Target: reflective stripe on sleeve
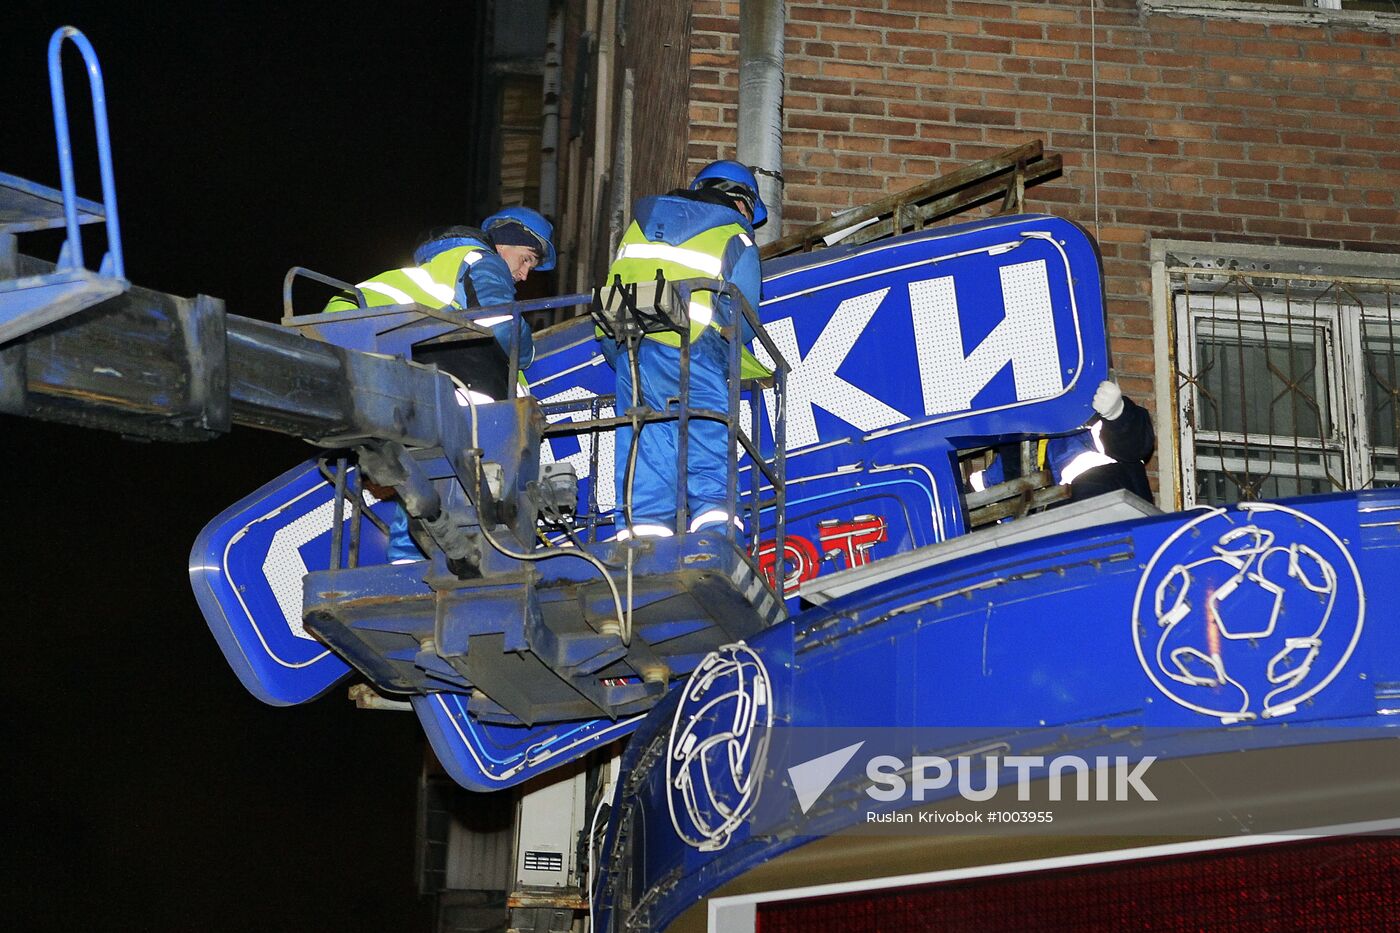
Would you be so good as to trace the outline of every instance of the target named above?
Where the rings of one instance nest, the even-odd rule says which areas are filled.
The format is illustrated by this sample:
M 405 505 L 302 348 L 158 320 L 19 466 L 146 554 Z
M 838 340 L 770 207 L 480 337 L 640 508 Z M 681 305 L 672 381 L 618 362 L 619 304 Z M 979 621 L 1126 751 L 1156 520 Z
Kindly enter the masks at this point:
M 1061 484 L 1070 484 L 1079 476 L 1091 469 L 1116 463 L 1114 459 L 1103 453 L 1096 451 L 1088 450 L 1074 457 L 1061 471 Z
M 363 291 L 371 291 L 386 296 L 395 304 L 412 304 L 417 302 L 405 292 L 395 287 L 380 282 L 366 281 L 355 286 Z
M 623 541 L 631 539 L 634 535 L 639 538 L 648 537 L 673 537 L 674 531 L 669 527 L 664 525 L 648 523 L 635 523 L 631 532 L 626 528 L 620 529 L 616 534 L 614 540 Z
M 732 516 L 726 511 L 722 509 L 710 509 L 699 514 L 690 522 L 689 531 L 694 532 L 707 525 L 731 521 L 742 532 L 744 523 L 736 516 Z
M 445 305 L 453 302 L 455 295 L 454 291 L 451 287 L 435 281 L 424 269 L 417 267 L 412 267 L 399 270 L 404 274 L 416 285 L 428 294 Z
M 722 259 L 699 251 L 681 248 L 662 243 L 634 243 L 624 245 L 619 252 L 619 259 L 633 259 L 658 260 L 672 262 L 692 268 L 712 277 L 718 277 L 722 269 Z

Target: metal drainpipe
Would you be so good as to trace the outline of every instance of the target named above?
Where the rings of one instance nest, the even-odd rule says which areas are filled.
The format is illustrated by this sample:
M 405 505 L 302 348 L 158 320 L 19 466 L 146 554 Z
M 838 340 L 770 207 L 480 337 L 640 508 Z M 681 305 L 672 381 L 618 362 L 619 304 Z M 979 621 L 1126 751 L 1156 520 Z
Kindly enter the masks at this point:
M 540 191 L 539 212 L 558 224 L 558 180 L 560 105 L 562 68 L 561 61 L 564 21 L 564 9 L 562 4 L 554 4 L 551 9 L 545 51 L 543 78 L 543 100 L 541 144 Z
M 768 221 L 755 232 L 760 245 L 778 239 L 782 233 L 782 148 L 784 68 L 784 31 L 785 7 L 783 0 L 745 0 L 740 6 L 740 57 L 739 82 L 738 161 L 757 169 L 760 193 L 768 211 Z
M 618 127 L 611 178 L 611 201 L 609 213 L 609 256 L 616 250 L 631 212 L 632 142 L 634 95 L 634 69 L 626 68 L 623 72 L 622 100 L 620 126 Z
M 598 13 L 597 40 L 597 57 L 593 164 L 593 186 L 588 227 L 591 244 L 595 242 L 600 228 L 605 228 L 607 206 L 602 197 L 607 182 L 614 142 L 612 120 L 613 115 L 612 96 L 614 89 L 614 55 L 616 44 L 617 16 L 616 0 L 602 0 Z

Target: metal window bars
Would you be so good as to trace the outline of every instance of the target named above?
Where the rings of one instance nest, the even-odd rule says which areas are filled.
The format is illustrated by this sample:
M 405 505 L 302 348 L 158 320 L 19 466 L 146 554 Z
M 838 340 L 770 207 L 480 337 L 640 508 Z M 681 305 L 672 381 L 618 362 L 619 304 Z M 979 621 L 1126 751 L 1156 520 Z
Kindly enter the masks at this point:
M 1179 467 L 1184 505 L 1211 504 L 1400 484 L 1400 279 L 1285 269 L 1194 265 L 1169 259 L 1165 269 L 1172 298 L 1167 309 L 1169 332 L 1173 334 L 1171 396 L 1180 431 Z

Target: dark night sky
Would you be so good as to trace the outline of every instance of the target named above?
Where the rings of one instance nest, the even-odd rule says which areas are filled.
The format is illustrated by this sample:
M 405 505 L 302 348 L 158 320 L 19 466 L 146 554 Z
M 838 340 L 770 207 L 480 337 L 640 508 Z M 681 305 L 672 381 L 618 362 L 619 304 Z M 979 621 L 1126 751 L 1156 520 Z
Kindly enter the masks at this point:
M 0 417 L 0 471 L 11 523 L 1 574 L 7 666 L 0 688 L 7 734 L 4 866 L 0 911 L 9 929 L 277 930 L 426 930 L 430 912 L 414 894 L 414 790 L 423 744 L 409 714 L 354 711 L 339 689 L 309 706 L 274 710 L 245 693 L 223 660 L 194 603 L 186 573 L 188 550 L 200 528 L 219 511 L 308 454 L 302 442 L 243 430 L 203 445 L 143 445 L 103 434 Z M 419 231 L 463 218 L 470 158 L 464 125 L 472 66 L 461 58 L 473 26 L 472 3 L 397 5 L 300 4 L 268 16 L 264 5 L 10 1 L 0 42 L 0 171 L 58 185 L 44 58 L 48 36 L 60 24 L 77 25 L 93 40 L 105 68 L 128 277 L 138 285 L 183 295 L 206 293 L 225 299 L 230 313 L 276 320 L 283 272 L 296 263 L 352 280 L 401 262 Z M 80 194 L 98 197 L 94 158 L 79 133 Z M 70 112 L 88 111 L 86 91 L 69 79 Z M 53 243 L 21 239 L 21 250 L 52 259 Z

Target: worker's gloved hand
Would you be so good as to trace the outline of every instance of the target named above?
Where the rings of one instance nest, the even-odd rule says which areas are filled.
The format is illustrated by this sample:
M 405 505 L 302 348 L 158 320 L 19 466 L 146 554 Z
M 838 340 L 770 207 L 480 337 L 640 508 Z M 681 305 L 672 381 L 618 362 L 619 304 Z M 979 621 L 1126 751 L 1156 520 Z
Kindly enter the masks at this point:
M 1093 408 L 1103 419 L 1111 421 L 1121 416 L 1125 408 L 1122 389 L 1114 382 L 1105 380 L 1098 387 L 1093 398 Z

